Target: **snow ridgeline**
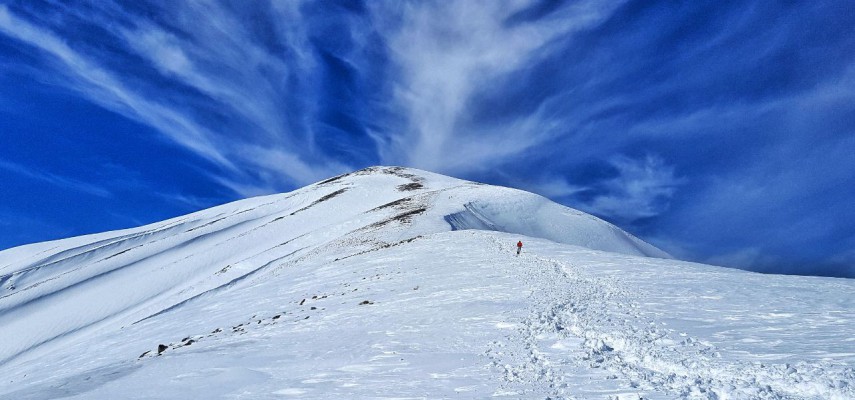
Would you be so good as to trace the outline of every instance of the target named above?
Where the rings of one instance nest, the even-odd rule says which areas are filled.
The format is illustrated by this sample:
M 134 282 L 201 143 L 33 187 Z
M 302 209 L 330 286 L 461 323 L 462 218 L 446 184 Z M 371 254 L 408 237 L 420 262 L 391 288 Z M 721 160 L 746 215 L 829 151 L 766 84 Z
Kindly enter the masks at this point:
M 244 392 L 255 398 L 296 398 L 465 397 L 584 398 L 851 398 L 853 394 L 853 341 L 846 335 L 855 329 L 850 280 L 767 276 L 643 256 L 668 257 L 661 251 L 601 220 L 526 192 L 472 183 L 412 169 L 375 167 L 327 180 L 290 193 L 244 200 L 140 228 L 25 246 L 0 253 L 0 395 L 17 398 L 204 397 L 225 398 Z M 526 243 L 522 257 L 510 256 L 517 239 Z M 156 393 L 149 385 L 153 380 L 161 383 Z

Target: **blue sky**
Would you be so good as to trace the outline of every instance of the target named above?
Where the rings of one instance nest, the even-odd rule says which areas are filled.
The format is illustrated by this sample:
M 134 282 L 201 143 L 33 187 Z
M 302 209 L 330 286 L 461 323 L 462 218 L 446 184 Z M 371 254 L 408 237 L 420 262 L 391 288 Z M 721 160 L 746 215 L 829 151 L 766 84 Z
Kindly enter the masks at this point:
M 372 165 L 405 165 L 489 183 L 523 188 L 609 220 L 681 258 L 759 271 L 855 277 L 855 30 L 855 4 L 843 1 L 468 1 L 174 1 L 146 2 L 3 0 L 0 11 L 0 248 L 148 223 L 249 196 L 290 190 L 332 175 Z

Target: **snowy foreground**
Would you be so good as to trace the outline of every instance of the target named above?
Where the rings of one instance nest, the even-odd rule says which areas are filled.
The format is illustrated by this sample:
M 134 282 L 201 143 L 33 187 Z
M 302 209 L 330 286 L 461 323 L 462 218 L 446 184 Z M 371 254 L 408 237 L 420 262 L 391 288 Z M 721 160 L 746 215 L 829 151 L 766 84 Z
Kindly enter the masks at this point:
M 144 227 L 24 246 L 0 252 L 0 399 L 240 398 L 245 399 L 472 398 L 717 399 L 854 399 L 855 391 L 855 280 L 765 275 L 679 261 L 603 221 L 526 192 L 472 183 L 416 170 L 380 167 L 364 170 L 288 193 L 244 200 Z M 517 239 L 526 243 L 522 255 L 513 255 Z

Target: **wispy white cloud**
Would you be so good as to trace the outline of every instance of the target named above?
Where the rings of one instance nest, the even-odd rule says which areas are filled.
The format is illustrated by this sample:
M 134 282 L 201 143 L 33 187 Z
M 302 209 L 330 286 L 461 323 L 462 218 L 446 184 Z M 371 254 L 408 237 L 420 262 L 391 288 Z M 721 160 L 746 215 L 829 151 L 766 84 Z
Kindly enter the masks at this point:
M 265 17 L 271 31 L 261 34 L 223 3 L 206 1 L 178 2 L 157 19 L 131 12 L 112 2 L 101 2 L 86 10 L 61 6 L 87 27 L 94 27 L 124 47 L 118 52 L 64 38 L 65 23 L 61 17 L 50 24 L 39 24 L 0 5 L 0 32 L 43 51 L 54 64 L 54 71 L 66 77 L 65 84 L 93 102 L 155 128 L 176 143 L 223 167 L 210 177 L 243 195 L 257 194 L 306 183 L 356 167 L 336 158 L 334 149 L 326 148 L 316 132 L 320 98 L 318 76 L 319 62 L 301 2 L 272 3 Z M 378 3 L 369 4 L 371 27 L 357 21 L 337 28 L 348 33 L 356 48 L 378 39 L 387 45 L 387 84 L 393 88 L 389 102 L 395 117 L 367 122 L 365 129 L 374 140 L 377 163 L 410 165 L 438 171 L 462 173 L 490 168 L 551 140 L 566 128 L 545 105 L 529 115 L 513 119 L 500 126 L 485 127 L 466 123 L 476 92 L 548 53 L 554 39 L 601 23 L 621 2 L 584 1 L 562 7 L 534 23 L 507 23 L 513 15 L 536 5 L 535 1 L 519 0 L 503 3 L 485 1 L 401 3 L 397 8 Z M 159 76 L 158 80 L 120 70 L 112 56 L 132 63 L 141 60 Z M 362 66 L 359 53 L 352 50 L 335 54 L 345 62 Z M 228 125 L 218 124 L 211 114 L 221 117 Z
M 617 176 L 600 183 L 598 189 L 602 194 L 595 197 L 583 206 L 587 209 L 598 214 L 607 216 L 623 222 L 631 222 L 638 219 L 657 216 L 667 210 L 671 200 L 682 180 L 676 176 L 674 168 L 665 164 L 663 160 L 657 157 L 649 155 L 639 160 L 621 156 L 612 158 L 609 163 L 617 170 Z
M 126 86 L 116 77 L 93 61 L 75 51 L 56 35 L 15 16 L 4 6 L 0 4 L 0 32 L 37 48 L 52 56 L 55 60 L 64 66 L 60 70 L 65 71 L 71 80 L 70 84 L 92 101 L 134 119 L 151 125 L 178 143 L 223 166 L 234 167 L 210 140 L 211 134 L 191 120 L 182 115 L 159 104 L 146 100 L 145 97 Z
M 291 64 L 262 47 L 258 39 L 251 37 L 246 26 L 216 2 L 187 2 L 178 4 L 170 15 L 184 25 L 185 31 L 176 31 L 140 16 L 130 14 L 106 1 L 97 12 L 85 13 L 75 10 L 76 17 L 124 42 L 128 50 L 149 63 L 163 78 L 164 82 L 157 82 L 116 69 L 115 64 L 102 61 L 103 56 L 89 44 L 70 42 L 60 36 L 62 26 L 51 27 L 38 25 L 0 5 L 0 33 L 43 51 L 55 71 L 66 78 L 62 83 L 95 103 L 152 127 L 176 143 L 220 166 L 223 170 L 210 172 L 214 180 L 222 182 L 242 195 L 309 183 L 328 171 L 340 172 L 351 167 L 332 161 L 321 151 L 306 152 L 314 147 L 309 130 L 296 131 L 283 119 L 286 113 L 283 105 L 292 93 L 282 93 L 287 89 L 282 82 L 299 78 L 303 67 L 312 65 L 310 51 L 298 48 L 298 61 Z M 293 44 L 306 46 L 305 33 L 299 31 L 299 13 L 297 9 L 280 5 L 275 8 L 276 14 L 289 16 L 292 21 L 281 21 L 290 28 L 279 32 L 280 36 L 288 35 Z M 210 110 L 233 122 L 227 127 L 212 120 L 203 110 Z M 181 93 L 192 87 L 208 102 Z M 260 148 L 278 157 L 258 157 Z
M 590 188 L 586 186 L 572 184 L 567 179 L 561 178 L 551 178 L 553 179 L 542 180 L 538 182 L 530 182 L 529 185 L 532 186 L 534 191 L 547 197 L 555 199 L 577 196 L 579 194 L 590 190 Z
M 393 61 L 400 69 L 401 75 L 396 78 L 394 100 L 405 117 L 402 135 L 381 140 L 381 155 L 384 159 L 438 171 L 462 171 L 487 167 L 552 138 L 555 132 L 550 128 L 558 122 L 545 115 L 537 113 L 510 123 L 503 129 L 483 129 L 469 133 L 464 123 L 476 90 L 532 61 L 549 46 L 550 41 L 560 36 L 593 26 L 603 21 L 621 2 L 583 1 L 557 11 L 557 15 L 539 20 L 537 24 L 508 24 L 507 20 L 513 15 L 535 4 L 529 1 L 499 2 L 481 1 L 459 2 L 419 2 L 402 5 L 401 22 L 380 31 L 387 37 Z M 378 20 L 388 19 L 388 10 L 377 7 Z
M 100 197 L 109 197 L 113 194 L 107 189 L 98 185 L 92 184 L 74 179 L 51 173 L 38 170 L 31 167 L 26 167 L 22 165 L 4 160 L 0 160 L 0 169 L 8 171 L 24 177 L 48 183 L 65 189 L 69 189 Z
M 243 36 L 240 31 L 216 31 L 216 37 L 182 39 L 147 21 L 134 21 L 135 27 L 131 29 L 118 29 L 116 34 L 124 39 L 129 48 L 148 61 L 164 76 L 173 79 L 178 83 L 194 88 L 257 127 L 251 132 L 240 132 L 245 135 L 255 133 L 265 140 L 274 141 L 287 138 L 279 138 L 283 125 L 281 114 L 274 102 L 276 94 L 264 75 L 257 74 L 258 68 L 266 68 L 271 75 L 288 76 L 288 69 L 282 61 L 257 49 L 251 40 L 247 37 L 237 54 L 217 54 L 225 35 L 232 40 Z M 223 29 L 236 29 L 234 23 L 223 24 Z M 241 65 L 233 64 L 239 60 Z

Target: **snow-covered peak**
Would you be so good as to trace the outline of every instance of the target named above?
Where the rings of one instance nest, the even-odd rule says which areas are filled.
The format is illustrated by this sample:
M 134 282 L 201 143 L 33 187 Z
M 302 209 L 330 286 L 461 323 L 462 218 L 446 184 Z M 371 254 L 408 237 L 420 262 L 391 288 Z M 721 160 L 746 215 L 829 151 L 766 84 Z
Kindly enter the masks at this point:
M 600 219 L 554 203 L 538 195 L 518 190 L 475 183 L 419 170 L 399 167 L 372 167 L 325 180 L 289 193 L 250 198 L 137 228 L 41 243 L 0 252 L 0 321 L 8 321 L 7 329 L 17 337 L 0 346 L 0 361 L 15 357 L 51 340 L 107 318 L 120 315 L 126 324 L 186 298 L 188 293 L 199 293 L 261 268 L 294 251 L 308 252 L 346 243 L 354 248 L 370 249 L 377 245 L 388 245 L 435 233 L 467 229 L 492 230 L 575 245 L 593 249 L 632 255 L 667 257 L 665 253 Z M 64 297 L 81 297 L 80 307 L 99 297 L 101 288 L 114 294 L 113 289 L 96 284 L 109 276 L 126 277 L 128 285 L 152 287 L 113 299 L 86 317 L 63 321 L 61 316 L 36 331 L 19 316 L 51 312 L 75 306 Z M 179 265 L 186 258 L 204 259 L 208 262 Z M 209 278 L 221 269 L 224 273 Z
M 304 222 L 318 227 L 343 217 L 358 217 L 362 214 L 383 210 L 385 205 L 395 202 L 391 209 L 412 211 L 426 209 L 411 215 L 425 214 L 417 219 L 424 222 L 412 230 L 422 233 L 467 229 L 492 230 L 548 239 L 558 242 L 618 253 L 670 258 L 666 253 L 644 242 L 609 223 L 591 215 L 555 203 L 541 196 L 520 190 L 471 182 L 413 168 L 376 166 L 330 178 L 289 193 L 257 197 L 234 202 L 137 228 L 108 232 L 22 246 L 0 252 L 0 274 L 11 264 L 20 259 L 85 242 L 97 242 L 175 224 L 200 228 L 207 224 L 218 226 L 207 230 L 228 226 L 229 221 L 243 221 L 230 215 L 248 213 L 256 217 L 261 213 L 276 215 L 303 212 L 311 208 L 313 214 L 320 212 L 320 217 Z M 325 209 L 336 209 L 336 217 L 325 215 Z

